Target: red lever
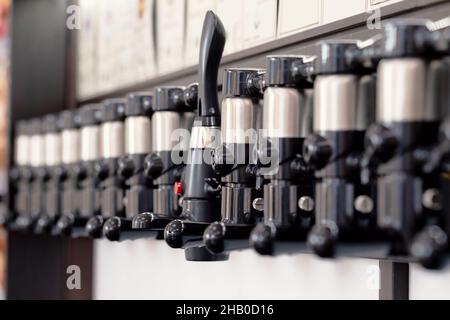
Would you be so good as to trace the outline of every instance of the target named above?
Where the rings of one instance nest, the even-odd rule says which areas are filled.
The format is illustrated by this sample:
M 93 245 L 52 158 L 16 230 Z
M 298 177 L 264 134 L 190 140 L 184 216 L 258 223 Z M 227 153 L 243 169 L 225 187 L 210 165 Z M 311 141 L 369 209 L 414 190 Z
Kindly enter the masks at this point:
M 182 196 L 183 194 L 183 190 L 182 183 L 180 182 L 176 182 L 174 185 L 174 193 L 178 196 Z

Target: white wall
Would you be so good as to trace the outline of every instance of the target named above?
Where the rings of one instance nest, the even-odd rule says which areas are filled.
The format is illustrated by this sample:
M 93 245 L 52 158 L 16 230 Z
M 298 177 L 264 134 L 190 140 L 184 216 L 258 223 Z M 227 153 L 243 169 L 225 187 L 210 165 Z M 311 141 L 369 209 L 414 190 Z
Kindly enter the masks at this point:
M 428 271 L 418 266 L 412 265 L 410 271 L 410 299 L 415 300 L 450 300 L 450 270 L 448 267 L 441 271 Z
M 94 299 L 247 299 L 378 299 L 378 290 L 373 280 L 373 272 L 378 266 L 378 261 L 351 259 L 352 260 L 327 261 L 319 260 L 310 255 L 300 255 L 293 257 L 263 258 L 250 251 L 233 254 L 229 262 L 209 263 L 186 262 L 182 251 L 170 249 L 165 243 L 151 240 L 140 240 L 140 241 L 118 244 L 101 241 L 96 242 L 94 264 Z

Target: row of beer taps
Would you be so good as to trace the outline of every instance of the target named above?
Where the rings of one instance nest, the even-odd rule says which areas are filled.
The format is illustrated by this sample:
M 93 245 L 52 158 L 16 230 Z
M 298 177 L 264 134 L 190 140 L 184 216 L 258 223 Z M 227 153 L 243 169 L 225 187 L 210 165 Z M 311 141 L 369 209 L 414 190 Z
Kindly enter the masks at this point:
M 13 230 L 77 237 L 84 236 L 122 241 L 151 237 L 166 241 L 170 247 L 185 250 L 187 260 L 195 261 L 225 260 L 232 251 L 252 248 L 264 256 L 311 251 L 324 258 L 342 255 L 384 259 L 406 258 L 430 268 L 440 268 L 446 260 L 450 230 L 450 123 L 450 28 L 447 23 L 416 19 L 397 19 L 385 21 L 381 34 L 369 40 L 325 40 L 317 44 L 316 56 L 278 55 L 267 57 L 266 69 L 225 68 L 222 90 L 223 100 L 219 106 L 218 75 L 226 37 L 222 21 L 212 12 L 207 12 L 201 42 L 198 83 L 183 87 L 176 86 L 158 87 L 152 92 L 131 93 L 124 99 L 113 99 L 37 119 L 16 122 L 15 161 L 11 175 L 13 202 L 1 222 Z

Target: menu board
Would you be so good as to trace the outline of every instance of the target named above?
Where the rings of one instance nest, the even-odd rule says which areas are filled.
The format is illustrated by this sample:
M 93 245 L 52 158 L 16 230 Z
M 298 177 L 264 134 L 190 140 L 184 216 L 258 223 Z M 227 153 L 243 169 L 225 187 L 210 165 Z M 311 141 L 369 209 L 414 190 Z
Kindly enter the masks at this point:
M 77 70 L 77 95 L 80 100 L 116 90 L 148 80 L 155 76 L 155 63 L 153 25 L 153 0 L 100 0 L 96 1 L 86 0 L 79 0 L 81 24 L 78 31 Z

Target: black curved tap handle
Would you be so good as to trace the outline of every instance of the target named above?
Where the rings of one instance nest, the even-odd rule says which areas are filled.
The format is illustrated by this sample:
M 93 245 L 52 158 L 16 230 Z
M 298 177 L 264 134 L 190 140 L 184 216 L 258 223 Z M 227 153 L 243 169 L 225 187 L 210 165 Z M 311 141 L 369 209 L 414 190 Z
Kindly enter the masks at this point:
M 224 27 L 218 16 L 211 11 L 208 11 L 205 18 L 203 28 L 200 48 L 199 69 L 199 77 L 200 81 L 199 86 L 199 98 L 198 105 L 200 117 L 217 117 L 220 115 L 219 102 L 217 90 L 218 84 L 218 73 L 222 56 L 226 41 L 226 35 Z

